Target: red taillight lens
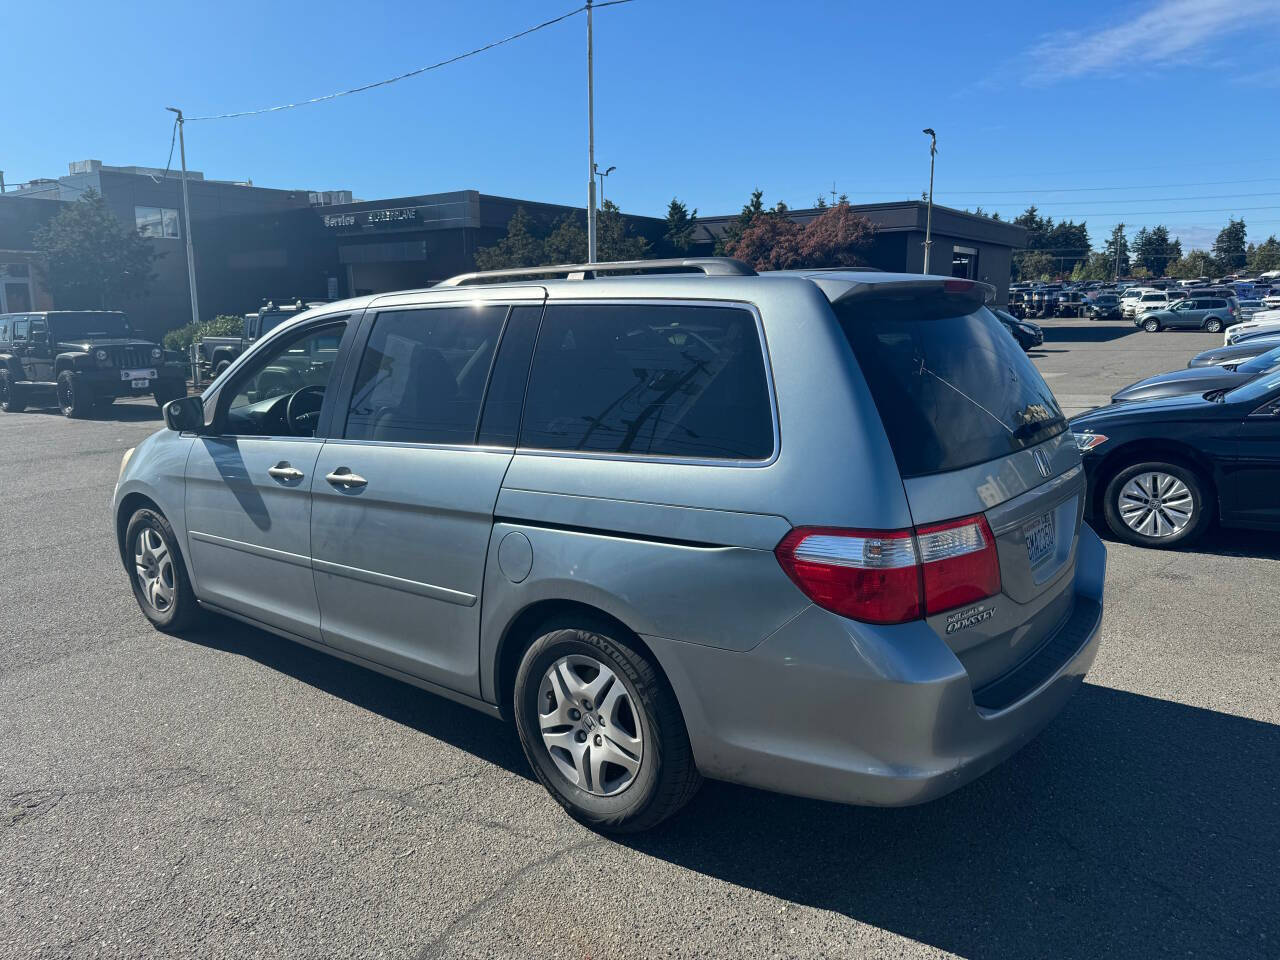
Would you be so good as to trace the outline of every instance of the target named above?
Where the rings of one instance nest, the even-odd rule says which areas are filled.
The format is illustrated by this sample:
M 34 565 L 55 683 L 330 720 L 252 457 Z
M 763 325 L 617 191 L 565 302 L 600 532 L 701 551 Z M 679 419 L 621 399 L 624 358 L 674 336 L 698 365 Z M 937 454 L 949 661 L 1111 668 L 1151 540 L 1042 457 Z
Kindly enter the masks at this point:
M 802 591 L 816 604 L 844 616 L 871 623 L 900 623 L 918 618 L 922 614 L 920 574 L 911 531 L 866 531 L 810 527 L 793 529 L 774 549 L 781 566 Z
M 926 615 L 931 615 L 994 595 L 1000 591 L 1001 583 L 997 551 L 994 538 L 984 516 L 971 517 L 917 528 L 918 551 L 922 565 Z
M 807 527 L 796 528 L 786 535 L 774 551 L 785 572 L 816 605 L 853 619 L 880 624 L 903 623 L 997 594 L 1001 585 L 996 544 L 985 518 L 980 515 L 910 530 L 876 531 Z

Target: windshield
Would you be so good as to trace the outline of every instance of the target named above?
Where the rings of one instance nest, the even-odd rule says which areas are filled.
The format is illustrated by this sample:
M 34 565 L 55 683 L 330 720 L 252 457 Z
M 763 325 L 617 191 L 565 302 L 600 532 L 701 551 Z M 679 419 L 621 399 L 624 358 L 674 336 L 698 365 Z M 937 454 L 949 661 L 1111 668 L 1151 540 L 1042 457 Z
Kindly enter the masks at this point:
M 1269 395 L 1280 391 L 1280 372 L 1259 377 L 1227 393 L 1222 400 L 1227 403 L 1259 403 L 1269 398 Z
M 108 338 L 127 337 L 131 334 L 129 324 L 125 314 L 110 312 L 96 313 L 90 312 L 78 313 L 48 314 L 48 320 L 54 336 L 61 340 L 76 340 L 92 338 Z
M 858 299 L 835 309 L 869 386 L 903 477 L 912 477 L 953 470 L 996 459 L 1040 443 L 1064 431 L 1067 425 L 1059 406 L 1036 368 L 989 310 L 967 301 L 940 294 L 928 297 Z
M 1260 374 L 1269 372 L 1272 368 L 1280 364 L 1280 347 L 1276 347 L 1258 356 L 1239 364 L 1236 369 L 1240 372 Z

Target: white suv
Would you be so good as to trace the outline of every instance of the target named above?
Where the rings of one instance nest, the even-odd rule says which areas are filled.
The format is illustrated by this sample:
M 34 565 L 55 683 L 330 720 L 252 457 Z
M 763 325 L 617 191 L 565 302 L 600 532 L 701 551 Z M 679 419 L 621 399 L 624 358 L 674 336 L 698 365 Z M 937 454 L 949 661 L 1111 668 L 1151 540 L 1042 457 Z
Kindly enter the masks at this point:
M 1134 317 L 1144 313 L 1166 309 L 1179 298 L 1165 291 L 1150 289 L 1145 289 L 1137 296 L 1126 301 L 1122 301 L 1122 312 L 1125 316 Z

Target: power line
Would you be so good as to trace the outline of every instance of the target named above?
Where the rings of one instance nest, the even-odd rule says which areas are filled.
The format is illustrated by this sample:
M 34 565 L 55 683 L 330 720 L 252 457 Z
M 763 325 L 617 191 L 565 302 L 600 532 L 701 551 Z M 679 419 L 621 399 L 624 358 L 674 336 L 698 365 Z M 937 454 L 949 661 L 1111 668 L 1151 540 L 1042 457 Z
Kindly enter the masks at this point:
M 189 122 L 229 119 L 272 113 L 323 102 L 385 86 L 458 62 L 503 45 L 564 21 L 587 9 L 586 4 L 573 10 L 501 39 L 491 42 L 462 54 L 391 77 L 337 92 L 292 103 L 263 108 L 221 114 L 184 118 Z M 597 9 L 622 3 L 632 2 L 632 0 L 609 0 L 594 5 Z

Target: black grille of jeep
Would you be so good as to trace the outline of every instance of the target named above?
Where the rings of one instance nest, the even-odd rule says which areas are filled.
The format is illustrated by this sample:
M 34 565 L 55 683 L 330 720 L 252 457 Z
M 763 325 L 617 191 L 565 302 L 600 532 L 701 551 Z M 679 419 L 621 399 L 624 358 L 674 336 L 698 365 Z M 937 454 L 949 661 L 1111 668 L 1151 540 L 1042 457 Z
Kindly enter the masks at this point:
M 154 366 L 156 362 L 151 357 L 151 348 L 130 346 L 121 348 L 117 353 L 118 366 L 124 369 L 147 368 Z

